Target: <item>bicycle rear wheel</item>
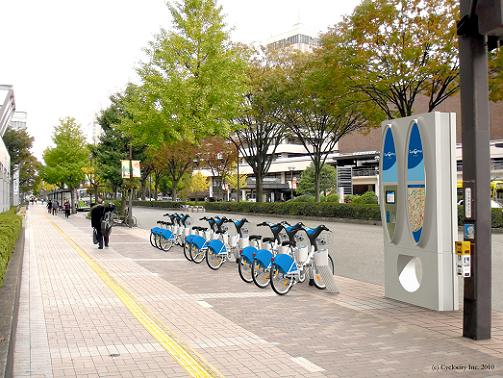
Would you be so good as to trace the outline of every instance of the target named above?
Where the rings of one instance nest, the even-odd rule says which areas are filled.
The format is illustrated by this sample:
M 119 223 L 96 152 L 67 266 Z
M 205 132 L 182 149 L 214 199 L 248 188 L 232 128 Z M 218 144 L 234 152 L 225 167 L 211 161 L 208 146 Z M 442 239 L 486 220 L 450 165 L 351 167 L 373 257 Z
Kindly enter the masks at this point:
M 242 257 L 241 257 L 238 262 L 238 271 L 241 278 L 244 282 L 249 283 L 253 282 L 252 273 L 252 269 L 251 271 L 252 264 L 246 259 Z
M 205 259 L 206 255 L 206 249 L 197 249 L 197 247 L 193 246 L 192 246 L 190 250 L 190 254 L 192 261 L 198 264 L 202 262 Z
M 184 243 L 183 249 L 185 258 L 189 261 L 193 261 L 191 256 L 191 252 L 190 249 L 193 248 L 194 248 L 192 244 Z
M 214 253 L 210 250 L 208 250 L 206 254 L 206 261 L 208 266 L 213 270 L 218 270 L 222 265 L 224 261 L 224 254 L 216 254 Z
M 270 281 L 270 269 L 266 267 L 262 264 L 256 260 L 255 260 L 251 268 L 251 275 L 254 283 L 260 288 L 265 288 L 269 285 Z
M 281 272 L 278 266 L 273 265 L 270 271 L 270 283 L 273 290 L 279 295 L 284 295 L 288 293 L 293 285 L 294 279 L 293 277 L 289 277 L 285 274 Z
M 322 279 L 321 275 L 317 270 L 317 268 L 315 264 L 313 264 L 312 272 L 313 274 L 313 282 L 314 284 L 317 288 L 322 290 L 326 288 L 326 286 Z M 328 265 L 331 271 L 332 275 L 334 275 L 334 265 L 332 257 L 328 254 Z

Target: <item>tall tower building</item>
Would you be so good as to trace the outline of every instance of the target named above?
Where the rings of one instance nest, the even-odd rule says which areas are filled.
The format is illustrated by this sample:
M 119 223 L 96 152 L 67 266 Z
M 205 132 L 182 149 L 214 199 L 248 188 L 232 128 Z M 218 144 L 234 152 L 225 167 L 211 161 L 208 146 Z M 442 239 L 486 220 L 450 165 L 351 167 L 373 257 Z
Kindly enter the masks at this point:
M 267 41 L 266 46 L 273 49 L 290 48 L 295 50 L 299 50 L 303 52 L 310 52 L 321 44 L 319 38 L 311 36 L 302 23 L 299 20 L 290 30 L 284 33 L 274 36 Z

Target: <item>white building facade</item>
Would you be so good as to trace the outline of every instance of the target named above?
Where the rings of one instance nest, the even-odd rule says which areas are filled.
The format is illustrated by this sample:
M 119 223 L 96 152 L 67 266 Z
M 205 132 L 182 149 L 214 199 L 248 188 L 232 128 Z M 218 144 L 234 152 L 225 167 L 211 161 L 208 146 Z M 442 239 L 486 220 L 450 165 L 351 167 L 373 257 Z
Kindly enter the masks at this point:
M 14 92 L 12 86 L 8 85 L 0 85 L 0 212 L 3 212 L 9 209 L 11 204 L 11 184 L 10 161 L 10 156 L 3 141 L 3 136 L 15 111 L 15 105 Z

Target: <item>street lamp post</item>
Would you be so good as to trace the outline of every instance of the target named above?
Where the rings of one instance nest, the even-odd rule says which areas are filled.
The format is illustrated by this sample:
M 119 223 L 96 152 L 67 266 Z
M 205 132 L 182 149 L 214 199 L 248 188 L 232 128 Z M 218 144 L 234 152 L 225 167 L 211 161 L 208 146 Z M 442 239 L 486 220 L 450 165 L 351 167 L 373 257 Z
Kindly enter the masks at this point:
M 293 193 L 293 172 L 295 169 L 295 167 L 291 166 L 289 167 L 288 168 L 290 172 L 290 174 L 291 178 L 290 176 L 291 181 L 290 190 L 291 198 L 292 200 L 294 196 Z

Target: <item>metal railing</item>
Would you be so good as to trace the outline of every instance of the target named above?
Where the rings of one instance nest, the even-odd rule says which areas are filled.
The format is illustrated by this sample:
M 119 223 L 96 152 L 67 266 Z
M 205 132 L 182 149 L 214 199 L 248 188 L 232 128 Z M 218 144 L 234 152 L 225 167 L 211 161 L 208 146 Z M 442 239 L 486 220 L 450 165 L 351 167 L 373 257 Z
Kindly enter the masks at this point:
M 353 168 L 352 171 L 352 175 L 353 177 L 358 176 L 374 176 L 378 175 L 378 169 L 376 168 Z

